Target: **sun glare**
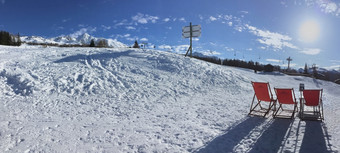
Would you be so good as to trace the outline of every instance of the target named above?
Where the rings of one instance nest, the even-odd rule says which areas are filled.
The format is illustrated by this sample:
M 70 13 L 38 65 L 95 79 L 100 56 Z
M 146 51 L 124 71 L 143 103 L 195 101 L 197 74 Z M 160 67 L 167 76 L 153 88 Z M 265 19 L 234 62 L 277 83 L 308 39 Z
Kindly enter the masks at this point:
M 299 31 L 299 36 L 300 40 L 307 43 L 311 43 L 316 41 L 319 37 L 320 33 L 320 27 L 318 23 L 316 21 L 312 20 L 306 20 L 308 21 L 304 21 L 300 26 Z

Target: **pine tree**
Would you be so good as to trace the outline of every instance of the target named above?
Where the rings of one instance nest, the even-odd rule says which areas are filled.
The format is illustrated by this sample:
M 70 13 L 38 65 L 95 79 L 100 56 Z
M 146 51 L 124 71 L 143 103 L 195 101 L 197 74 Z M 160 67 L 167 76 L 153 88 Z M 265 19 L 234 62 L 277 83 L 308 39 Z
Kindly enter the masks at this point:
M 140 48 L 140 45 L 139 47 L 138 43 L 136 39 L 135 42 L 133 46 L 133 48 Z
M 13 39 L 9 32 L 4 31 L 0 31 L 0 45 L 13 45 Z
M 95 47 L 95 44 L 93 38 L 90 43 L 90 46 L 88 47 Z
M 21 46 L 21 42 L 22 43 L 20 38 L 20 34 L 18 32 L 17 37 L 16 46 Z
M 108 45 L 105 39 L 101 39 L 100 41 L 99 39 L 97 46 L 100 47 L 108 47 Z
M 308 68 L 306 63 L 305 62 L 304 73 L 304 74 L 308 74 Z

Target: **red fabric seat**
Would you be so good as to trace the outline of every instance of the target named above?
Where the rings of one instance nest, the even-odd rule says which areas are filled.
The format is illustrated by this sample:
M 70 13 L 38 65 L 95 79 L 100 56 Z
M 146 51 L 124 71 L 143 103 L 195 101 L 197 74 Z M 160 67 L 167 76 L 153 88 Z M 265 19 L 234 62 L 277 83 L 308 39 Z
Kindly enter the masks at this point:
M 293 88 L 274 88 L 277 97 L 277 101 L 279 105 L 279 107 L 274 114 L 273 117 L 287 117 L 294 118 L 294 115 L 297 110 L 297 104 Z M 292 115 L 291 116 L 283 115 L 278 115 L 278 114 L 281 108 L 281 112 L 286 111 L 292 111 Z M 283 105 L 294 105 L 294 109 L 292 110 L 283 109 Z
M 306 89 L 302 91 L 303 98 L 302 96 L 300 99 L 300 108 L 301 116 L 300 114 L 301 119 L 305 119 L 320 120 L 324 120 L 323 109 L 322 95 L 323 89 Z M 311 108 L 313 110 L 306 110 L 307 108 Z
M 271 91 L 270 86 L 268 82 L 251 82 L 254 90 L 254 94 L 252 102 L 250 109 L 250 111 L 248 115 L 258 115 L 253 113 L 255 113 L 255 112 L 263 114 L 263 118 L 264 117 L 268 114 L 275 103 L 275 99 L 274 99 Z M 253 107 L 255 100 L 256 97 L 257 101 L 254 107 Z M 262 107 L 262 103 L 264 105 L 268 105 L 268 107 Z

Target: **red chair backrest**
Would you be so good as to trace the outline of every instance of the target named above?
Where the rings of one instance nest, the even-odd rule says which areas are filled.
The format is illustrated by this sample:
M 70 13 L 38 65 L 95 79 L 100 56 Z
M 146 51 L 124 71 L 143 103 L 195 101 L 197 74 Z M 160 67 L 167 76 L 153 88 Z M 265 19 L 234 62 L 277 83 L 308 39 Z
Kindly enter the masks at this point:
M 309 90 L 303 90 L 303 94 L 305 101 L 305 105 L 310 106 L 318 106 L 320 102 L 321 96 L 320 98 L 322 89 L 321 90 L 319 89 L 313 90 L 307 89 Z
M 293 89 L 289 89 L 275 88 L 275 90 L 277 97 L 278 102 L 282 104 L 295 104 L 295 98 L 294 91 Z
M 255 92 L 255 94 L 258 100 L 263 101 L 271 102 L 269 101 L 271 101 L 271 97 L 272 95 L 270 91 L 269 84 L 270 83 L 256 82 L 252 82 L 253 87 Z

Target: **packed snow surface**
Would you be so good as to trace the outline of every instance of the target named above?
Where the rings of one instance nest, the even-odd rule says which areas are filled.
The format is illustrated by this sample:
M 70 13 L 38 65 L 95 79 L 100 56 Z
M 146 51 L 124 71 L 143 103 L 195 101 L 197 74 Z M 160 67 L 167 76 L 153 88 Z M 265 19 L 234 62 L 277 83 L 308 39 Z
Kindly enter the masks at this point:
M 340 145 L 340 86 L 333 83 L 299 76 L 289 76 L 278 73 L 261 73 L 257 74 L 249 70 L 217 65 L 171 53 L 151 50 L 120 48 L 105 49 L 91 48 L 66 48 L 30 46 L 17 47 L 0 46 L 0 150 L 6 152 L 187 152 L 337 152 Z M 300 97 L 298 87 L 300 83 L 304 83 L 306 88 L 320 88 L 324 89 L 323 97 L 325 116 L 324 122 L 314 121 L 303 121 L 296 117 L 292 119 L 273 119 L 270 115 L 266 118 L 247 116 L 254 93 L 251 85 L 251 81 L 269 82 L 272 88 L 277 87 L 294 88 L 296 96 Z

